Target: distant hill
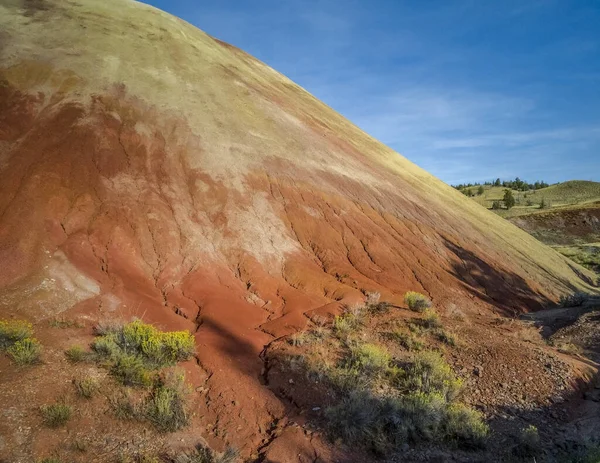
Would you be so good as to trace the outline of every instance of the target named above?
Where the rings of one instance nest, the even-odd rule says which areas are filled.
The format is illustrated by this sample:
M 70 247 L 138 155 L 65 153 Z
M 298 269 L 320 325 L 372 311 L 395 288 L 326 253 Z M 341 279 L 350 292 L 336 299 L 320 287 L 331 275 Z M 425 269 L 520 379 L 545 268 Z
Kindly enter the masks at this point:
M 575 180 L 560 183 L 536 190 L 522 191 L 512 190 L 516 205 L 509 210 L 503 208 L 493 211 L 506 218 L 530 214 L 563 207 L 577 207 L 593 203 L 600 202 L 600 182 Z M 495 201 L 501 202 L 506 188 L 499 186 L 482 185 L 483 194 L 479 195 L 479 186 L 473 186 L 465 189 L 471 191 L 473 200 L 491 210 Z M 543 200 L 545 208 L 540 208 Z
M 510 209 L 506 209 L 503 203 L 504 194 L 507 188 L 503 186 L 485 185 L 460 186 L 455 187 L 481 205 L 504 217 L 536 238 L 575 262 L 600 274 L 600 182 L 574 180 L 555 184 L 542 188 L 525 191 L 511 190 L 517 204 Z M 493 209 L 495 201 L 500 208 Z

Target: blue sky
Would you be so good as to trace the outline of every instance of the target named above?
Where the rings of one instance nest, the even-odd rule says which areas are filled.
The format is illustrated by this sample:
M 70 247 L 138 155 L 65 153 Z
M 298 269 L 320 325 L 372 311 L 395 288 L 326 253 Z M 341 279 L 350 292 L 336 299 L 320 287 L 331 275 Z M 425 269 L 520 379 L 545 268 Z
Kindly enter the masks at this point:
M 372 135 L 448 183 L 519 177 L 532 181 L 537 179 L 553 182 L 571 179 L 600 180 L 600 0 L 422 0 L 405 1 L 397 0 L 145 0 L 151 4 L 180 17 L 212 35 L 245 50 L 286 75 Z

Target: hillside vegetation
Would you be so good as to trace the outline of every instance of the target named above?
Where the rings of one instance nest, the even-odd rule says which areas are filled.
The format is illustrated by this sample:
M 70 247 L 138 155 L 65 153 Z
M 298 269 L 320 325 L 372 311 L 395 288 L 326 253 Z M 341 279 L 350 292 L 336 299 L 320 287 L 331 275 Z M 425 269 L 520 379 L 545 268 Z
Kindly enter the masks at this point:
M 560 183 L 541 188 L 533 189 L 526 182 L 523 189 L 510 189 L 515 205 L 507 209 L 505 201 L 506 187 L 490 184 L 459 185 L 454 187 L 479 204 L 506 218 L 538 239 L 578 264 L 600 274 L 600 182 L 575 180 Z M 516 182 L 508 182 L 512 187 Z M 540 186 L 537 181 L 535 187 Z
M 465 187 L 462 191 L 470 191 L 474 201 L 487 208 L 493 210 L 494 202 L 500 202 L 502 207 L 493 211 L 506 218 L 534 213 L 545 210 L 559 208 L 588 205 L 600 201 L 600 182 L 575 180 L 559 183 L 541 189 L 524 191 L 511 190 L 516 202 L 515 206 L 507 210 L 502 203 L 506 188 L 501 186 L 487 185 L 480 185 L 484 192 L 478 195 L 480 186 Z

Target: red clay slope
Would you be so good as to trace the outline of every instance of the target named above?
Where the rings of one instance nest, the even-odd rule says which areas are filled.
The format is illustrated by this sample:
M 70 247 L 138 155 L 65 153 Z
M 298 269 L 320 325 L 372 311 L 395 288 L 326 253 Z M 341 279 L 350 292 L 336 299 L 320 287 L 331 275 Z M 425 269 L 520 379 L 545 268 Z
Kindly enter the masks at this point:
M 562 292 L 588 288 L 579 276 L 587 273 L 511 224 L 480 207 L 364 133 L 284 77 L 253 58 L 158 10 L 131 1 L 0 0 L 0 283 L 1 311 L 38 321 L 68 311 L 96 319 L 139 316 L 164 328 L 188 328 L 196 333 L 199 364 L 205 372 L 195 382 L 206 382 L 202 415 L 222 429 L 238 430 L 227 438 L 244 449 L 256 449 L 285 409 L 277 397 L 261 383 L 261 350 L 272 340 L 302 328 L 311 312 L 336 312 L 341 304 L 362 300 L 361 291 L 380 291 L 383 299 L 401 304 L 403 292 L 411 289 L 428 294 L 441 312 L 459 307 L 461 311 L 494 310 L 512 314 L 554 302 Z

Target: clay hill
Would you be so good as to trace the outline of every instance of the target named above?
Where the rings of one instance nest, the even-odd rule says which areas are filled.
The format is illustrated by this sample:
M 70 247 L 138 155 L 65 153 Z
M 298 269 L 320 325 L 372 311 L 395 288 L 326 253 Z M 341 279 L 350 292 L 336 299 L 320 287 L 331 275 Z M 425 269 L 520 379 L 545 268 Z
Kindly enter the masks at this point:
M 388 317 L 409 317 L 403 297 L 408 290 L 423 293 L 466 345 L 446 352 L 450 362 L 468 383 L 466 401 L 484 409 L 528 397 L 542 404 L 559 388 L 567 392 L 582 377 L 584 365 L 573 358 L 561 358 L 538 338 L 525 340 L 511 317 L 555 304 L 562 294 L 591 291 L 592 274 L 390 150 L 282 75 L 247 54 L 159 10 L 128 0 L 0 0 L 0 318 L 29 320 L 44 350 L 41 365 L 19 369 L 4 355 L 0 361 L 0 457 L 8 461 L 31 461 L 58 452 L 65 461 L 114 461 L 115 453 L 159 441 L 166 448 L 190 448 L 202 439 L 219 451 L 229 444 L 240 450 L 242 458 L 261 461 L 343 461 L 335 452 L 351 442 L 332 444 L 310 412 L 320 408 L 290 384 L 279 387 L 272 382 L 269 349 L 313 325 L 315 319 L 328 320 L 375 292 L 393 307 Z M 94 340 L 92 326 L 109 321 L 129 322 L 136 317 L 162 330 L 188 330 L 195 336 L 196 356 L 182 365 L 192 386 L 193 425 L 172 434 L 158 434 L 112 418 L 102 398 L 92 411 L 70 396 L 73 367 L 62 353 L 76 342 L 85 346 Z M 37 409 L 59 397 L 74 401 L 72 420 L 59 432 L 42 426 Z M 87 441 L 87 455 L 72 450 L 76 439 Z M 512 395 L 514 372 L 526 375 Z

